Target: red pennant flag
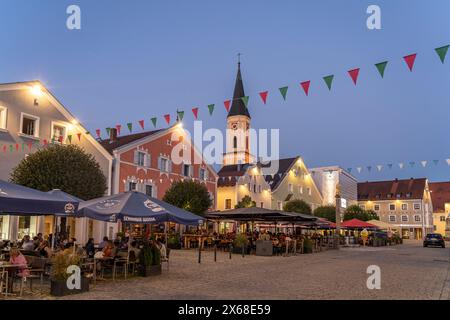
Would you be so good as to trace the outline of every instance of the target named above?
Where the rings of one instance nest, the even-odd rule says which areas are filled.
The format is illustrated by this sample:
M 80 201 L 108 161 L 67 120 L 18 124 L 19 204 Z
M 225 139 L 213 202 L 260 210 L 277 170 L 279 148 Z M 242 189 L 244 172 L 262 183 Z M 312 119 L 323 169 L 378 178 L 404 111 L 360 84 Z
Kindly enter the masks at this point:
M 81 141 L 81 136 L 82 134 L 81 133 L 77 133 L 78 140 Z
M 19 149 L 19 144 L 17 144 L 15 146 L 17 152 Z
M 144 120 L 140 120 L 139 123 L 140 127 L 141 125 L 142 130 L 144 130 Z
M 47 146 L 48 143 L 46 139 L 44 139 L 44 146 Z
M 302 87 L 307 97 L 308 95 L 310 86 L 310 82 L 312 81 L 306 81 L 301 83 L 301 87 Z
M 192 111 L 196 120 L 198 119 L 198 112 L 199 108 L 197 107 L 196 107 L 192 109 Z
M 408 55 L 404 57 L 403 57 L 410 71 L 412 71 L 412 69 L 413 69 L 417 53 L 416 55 L 416 53 L 414 54 Z
M 28 147 L 30 152 L 32 149 L 32 145 L 33 143 L 32 142 L 28 142 Z
M 348 71 L 349 74 L 353 81 L 356 86 L 357 82 L 357 81 L 359 74 L 360 69 L 358 68 Z
M 58 141 L 61 143 L 63 143 L 63 136 L 59 136 Z
M 266 104 L 268 93 L 268 91 L 263 91 L 265 92 L 260 92 L 259 94 L 264 104 Z
M 3 151 L 6 152 L 7 148 L 5 144 L 3 147 Z
M 102 137 L 100 135 L 100 131 L 101 133 L 100 129 L 96 129 L 96 134 L 98 138 Z
M 121 129 L 121 125 L 116 125 L 117 135 L 120 135 Z
M 231 104 L 231 100 L 227 100 L 224 102 L 224 106 L 225 106 L 227 112 L 229 112 Z
M 168 125 L 170 124 L 170 114 L 166 114 L 165 116 L 164 114 L 164 117 Z

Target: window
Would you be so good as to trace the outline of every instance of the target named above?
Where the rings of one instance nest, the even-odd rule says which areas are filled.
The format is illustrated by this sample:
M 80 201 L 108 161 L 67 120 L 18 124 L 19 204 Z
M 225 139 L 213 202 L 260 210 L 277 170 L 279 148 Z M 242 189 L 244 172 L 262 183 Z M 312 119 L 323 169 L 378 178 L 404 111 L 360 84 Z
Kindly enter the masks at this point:
M 145 153 L 141 152 L 137 152 L 137 156 L 136 163 L 138 166 L 144 166 L 145 164 Z
M 282 203 L 283 202 L 279 201 L 277 203 L 278 210 L 282 210 L 283 208 Z
M 420 222 L 421 220 L 421 216 L 419 215 L 415 215 L 414 218 L 415 222 Z
M 415 203 L 414 206 L 414 210 L 420 210 L 421 208 L 421 204 L 419 203 Z
M 207 180 L 206 179 L 206 170 L 204 168 L 200 168 L 199 173 L 199 179 L 203 181 Z
M 403 203 L 401 207 L 402 209 L 402 211 L 407 211 L 408 209 L 408 204 L 404 203 Z
M 169 160 L 166 158 L 161 157 L 160 159 L 159 168 L 162 172 L 170 172 L 170 160 Z
M 391 211 L 395 211 L 396 209 L 396 208 L 395 204 L 389 204 L 389 210 Z
M 39 119 L 38 117 L 23 113 L 21 113 L 20 133 L 24 135 L 36 137 L 39 137 Z
M 360 204 L 360 208 L 363 210 L 367 209 L 365 208 L 367 207 L 363 204 Z
M 408 216 L 406 215 L 402 215 L 401 217 L 401 221 L 404 222 L 408 222 Z
M 256 193 L 256 184 L 254 184 L 253 187 L 253 192 Z
M 396 220 L 396 216 L 394 215 L 390 215 L 389 218 L 390 223 L 391 222 L 395 222 Z
M 306 190 L 307 194 L 310 195 L 311 195 L 311 188 L 307 187 Z
M 236 149 L 237 149 L 237 138 L 235 135 L 233 138 L 233 148 Z
M 184 164 L 183 167 L 183 175 L 187 177 L 191 176 L 190 172 L 191 170 L 189 169 L 191 169 L 190 165 Z
M 433 230 L 436 231 L 437 230 L 437 226 L 435 225 L 433 225 Z
M 262 187 L 260 184 L 258 187 L 258 192 L 261 193 L 262 193 Z
M 440 220 L 441 222 L 445 222 L 446 221 L 446 217 L 444 216 L 440 216 Z
M 374 206 L 374 210 L 377 211 L 381 210 L 380 209 L 380 205 L 379 204 L 375 204 Z
M 6 130 L 7 111 L 7 109 L 6 107 L 0 106 L 0 129 L 2 129 Z
M 172 145 L 172 142 L 169 138 L 166 142 L 167 145 L 170 146 Z
M 293 184 L 288 184 L 288 191 L 289 193 L 293 193 Z
M 131 191 L 136 191 L 137 187 L 137 184 L 134 182 L 129 182 L 128 186 L 128 190 Z
M 145 190 L 146 195 L 150 196 L 151 198 L 153 195 L 153 186 L 151 185 L 146 185 Z
M 53 122 L 52 121 L 51 128 L 51 139 L 56 142 L 60 142 L 62 143 L 66 140 L 67 134 L 67 127 L 63 123 Z
M 231 199 L 226 199 L 225 202 L 225 208 L 226 210 L 231 209 Z
M 260 207 L 263 208 L 264 208 L 264 202 L 260 202 Z

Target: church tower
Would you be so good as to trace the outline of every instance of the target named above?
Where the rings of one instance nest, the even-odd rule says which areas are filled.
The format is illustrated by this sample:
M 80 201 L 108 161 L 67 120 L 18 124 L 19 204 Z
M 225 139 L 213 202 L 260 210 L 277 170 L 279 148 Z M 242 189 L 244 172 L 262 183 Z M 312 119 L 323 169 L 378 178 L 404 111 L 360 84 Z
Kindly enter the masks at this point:
M 254 163 L 254 158 L 250 153 L 250 124 L 251 118 L 247 107 L 242 99 L 245 95 L 244 90 L 240 66 L 240 61 L 239 61 L 236 81 L 234 91 L 232 104 L 227 117 L 226 144 L 226 152 L 224 155 L 223 165 L 229 165 Z

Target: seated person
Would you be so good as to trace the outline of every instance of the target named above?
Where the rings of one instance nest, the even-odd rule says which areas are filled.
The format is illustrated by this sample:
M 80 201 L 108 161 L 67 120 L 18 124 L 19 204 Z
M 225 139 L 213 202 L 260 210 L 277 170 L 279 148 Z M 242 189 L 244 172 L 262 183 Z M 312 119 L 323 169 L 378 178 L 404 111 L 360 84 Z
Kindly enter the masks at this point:
M 23 239 L 22 246 L 21 248 L 26 251 L 34 251 L 35 247 L 35 245 L 33 241 L 31 240 L 29 235 L 25 235 Z
M 27 267 L 27 261 L 24 255 L 16 248 L 12 248 L 10 251 L 10 263 L 14 265 L 23 265 L 23 268 L 19 268 L 18 271 L 18 276 L 22 277 L 26 277 L 30 275 L 30 273 Z
M 37 251 L 41 257 L 50 258 L 52 255 L 52 251 L 49 245 L 48 241 L 44 240 L 36 249 L 35 251 Z
M 89 239 L 85 246 L 86 253 L 89 258 L 93 258 L 95 253 L 94 240 L 93 238 L 89 238 Z
M 114 245 L 112 241 L 108 240 L 105 246 L 102 250 L 103 253 L 103 257 L 107 258 L 108 257 L 113 258 L 115 255 L 115 249 Z
M 103 239 L 103 241 L 99 244 L 98 248 L 102 250 L 107 244 L 109 240 L 108 237 L 105 236 Z
M 139 257 L 140 250 L 141 249 L 137 248 L 137 243 L 136 241 L 132 241 L 130 245 L 131 245 L 130 250 L 128 251 L 133 252 L 136 262 L 137 261 Z

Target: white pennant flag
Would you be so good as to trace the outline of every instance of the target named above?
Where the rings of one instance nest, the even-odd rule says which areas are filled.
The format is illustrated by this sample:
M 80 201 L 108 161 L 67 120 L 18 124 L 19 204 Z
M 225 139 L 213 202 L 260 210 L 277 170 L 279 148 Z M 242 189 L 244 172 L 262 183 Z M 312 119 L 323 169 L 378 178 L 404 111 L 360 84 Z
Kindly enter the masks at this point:
M 450 158 L 448 159 L 446 159 L 447 164 L 450 165 Z
M 381 165 L 377 165 L 377 168 L 379 172 L 382 170 L 383 166 Z
M 401 169 L 403 169 L 404 165 L 404 163 L 399 163 L 400 170 Z
M 427 161 L 421 161 L 422 166 L 425 167 L 426 167 L 427 163 Z
M 357 167 L 358 174 L 359 173 L 361 173 L 362 169 L 362 167 Z

